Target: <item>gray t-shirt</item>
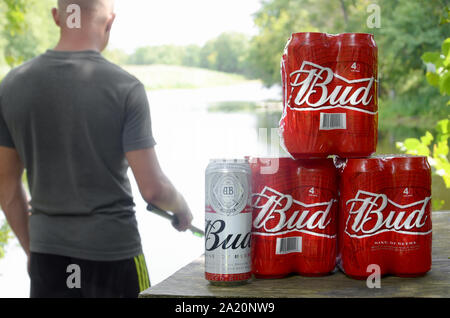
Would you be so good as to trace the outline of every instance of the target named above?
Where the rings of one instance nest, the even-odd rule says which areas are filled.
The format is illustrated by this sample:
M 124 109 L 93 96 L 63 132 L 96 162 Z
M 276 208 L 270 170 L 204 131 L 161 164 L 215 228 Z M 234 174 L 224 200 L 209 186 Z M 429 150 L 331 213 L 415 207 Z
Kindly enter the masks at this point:
M 67 52 L 49 50 L 44 54 L 29 61 L 11 71 L 0 85 L 0 145 L 16 149 L 26 169 L 31 198 L 30 235 L 31 251 L 99 261 L 110 261 L 130 258 L 142 252 L 135 214 L 131 188 L 127 175 L 128 165 L 125 152 L 153 147 L 155 143 L 152 134 L 150 112 L 145 88 L 136 78 L 102 57 L 100 53 L 93 51 Z

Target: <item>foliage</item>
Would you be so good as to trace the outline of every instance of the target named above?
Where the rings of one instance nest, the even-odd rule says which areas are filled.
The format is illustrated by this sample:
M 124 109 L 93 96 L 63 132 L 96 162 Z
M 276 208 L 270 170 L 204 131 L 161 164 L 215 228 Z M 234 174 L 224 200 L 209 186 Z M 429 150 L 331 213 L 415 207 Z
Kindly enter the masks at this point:
M 29 59 L 30 59 L 42 53 L 51 46 L 56 44 L 58 33 L 51 17 L 51 9 L 55 2 L 51 0 L 2 0 L 0 4 L 0 67 L 4 62 L 10 67 L 14 67 Z
M 122 65 L 127 64 L 129 59 L 129 55 L 124 51 L 120 49 L 110 49 L 108 48 L 102 53 L 105 58 L 112 62 L 116 64 Z
M 397 143 L 397 147 L 403 151 L 410 154 L 427 156 L 431 165 L 434 169 L 434 173 L 442 177 L 447 188 L 450 188 L 450 173 L 449 150 L 448 141 L 450 137 L 450 115 L 448 115 L 448 107 L 447 108 L 447 116 L 438 122 L 435 129 L 436 135 L 434 136 L 431 132 L 427 131 L 425 135 L 419 139 L 413 138 L 409 138 L 403 141 Z M 427 52 L 422 55 L 422 60 L 427 66 L 426 78 L 429 84 L 438 88 L 442 95 L 450 96 L 450 37 L 442 42 L 441 52 Z M 450 106 L 450 100 L 446 105 Z
M 256 75 L 264 80 L 265 84 L 269 86 L 280 83 L 280 58 L 286 43 L 292 33 L 299 32 L 320 32 L 337 33 L 347 31 L 362 32 L 366 31 L 365 20 L 365 8 L 372 1 L 360 0 L 356 1 L 350 0 L 331 1 L 323 0 L 300 0 L 296 1 L 284 0 L 266 0 L 262 2 L 262 7 L 255 15 L 254 21 L 259 30 L 259 34 L 255 36 L 252 40 L 250 51 L 250 60 Z
M 380 103 L 380 113 L 386 112 L 392 115 L 392 118 L 408 116 L 432 116 L 435 120 L 447 111 L 443 108 L 443 97 L 436 93 L 436 88 L 428 85 L 424 76 L 424 67 L 420 60 L 422 52 L 436 50 L 440 47 L 441 39 L 446 37 L 450 32 L 450 24 L 439 27 L 439 19 L 446 20 L 441 14 L 445 0 L 419 0 L 415 1 L 405 0 L 341 0 L 337 1 L 317 0 L 263 0 L 261 9 L 255 14 L 254 21 L 260 32 L 251 40 L 249 62 L 255 76 L 262 79 L 267 86 L 280 84 L 280 60 L 285 44 L 292 33 L 312 31 L 333 33 L 350 32 L 366 32 L 374 34 L 379 50 L 379 81 Z M 367 20 L 370 14 L 367 10 L 371 3 L 378 4 L 381 12 L 381 27 L 372 29 L 367 26 Z
M 412 93 L 419 87 L 424 86 L 423 67 L 420 58 L 424 51 L 432 50 L 436 50 L 440 47 L 442 39 L 446 37 L 450 31 L 449 25 L 439 27 L 439 20 L 444 6 L 442 1 L 438 0 L 432 0 L 410 1 L 406 0 L 392 1 L 384 0 L 379 2 L 382 9 L 382 27 L 376 32 L 378 43 L 380 47 L 380 69 L 382 85 L 382 89 L 386 92 L 393 90 L 397 95 L 401 94 Z M 435 94 L 435 90 L 428 86 L 430 94 Z
M 5 254 L 5 246 L 6 246 L 8 241 L 11 237 L 11 230 L 8 225 L 7 223 L 2 223 L 4 224 L 0 226 L 0 260 Z
M 134 53 L 130 55 L 126 61 L 122 60 L 122 64 L 144 65 L 161 64 L 196 67 L 200 67 L 225 72 L 242 74 L 247 73 L 247 57 L 249 38 L 243 34 L 232 32 L 224 33 L 209 41 L 202 47 L 195 45 L 181 46 L 167 45 L 143 47 L 136 49 Z M 110 55 L 107 52 L 106 56 Z
M 427 156 L 431 165 L 435 168 L 435 173 L 443 177 L 446 187 L 450 189 L 450 164 L 448 158 L 449 151 L 448 140 L 450 137 L 450 119 L 443 119 L 438 122 L 435 129 L 436 133 L 436 137 L 429 131 L 419 139 L 415 138 L 410 138 L 406 139 L 402 142 L 397 142 L 397 147 L 408 154 Z
M 224 72 L 234 73 L 238 73 L 242 74 L 246 72 L 246 64 L 249 39 L 246 35 L 233 32 L 228 33 L 223 33 L 216 38 L 207 42 L 200 51 L 200 66 L 206 68 Z
M 441 95 L 450 95 L 450 36 L 442 44 L 441 52 L 427 52 L 422 55 L 422 60 L 427 66 L 427 70 L 426 77 L 429 84 L 439 88 Z
M 25 20 L 25 15 L 27 7 L 25 0 L 3 0 L 3 6 L 5 7 L 4 16 L 6 24 L 4 25 L 2 35 L 6 42 L 4 56 L 7 64 L 12 67 L 19 64 L 23 62 L 24 58 L 21 54 L 17 54 L 16 46 L 13 45 L 14 39 L 19 37 L 25 34 L 26 27 Z
M 201 64 L 201 59 L 200 52 L 202 48 L 200 46 L 192 44 L 193 45 L 188 45 L 184 47 L 184 52 L 182 60 L 182 65 L 186 66 L 195 67 L 199 67 Z
M 129 64 L 140 65 L 163 64 L 172 65 L 181 65 L 182 63 L 184 51 L 183 47 L 171 45 L 161 45 L 163 46 L 143 47 L 139 48 L 129 57 L 128 62 Z

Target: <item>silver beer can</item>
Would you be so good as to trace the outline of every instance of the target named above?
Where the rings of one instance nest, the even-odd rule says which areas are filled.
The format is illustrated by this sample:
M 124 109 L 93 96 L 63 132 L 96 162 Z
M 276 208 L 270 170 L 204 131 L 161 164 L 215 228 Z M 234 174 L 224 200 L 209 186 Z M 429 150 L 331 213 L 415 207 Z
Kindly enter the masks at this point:
M 251 278 L 251 235 L 252 225 L 251 188 L 251 169 L 247 159 L 215 159 L 210 161 L 205 174 L 205 277 L 212 285 L 233 285 L 245 283 Z

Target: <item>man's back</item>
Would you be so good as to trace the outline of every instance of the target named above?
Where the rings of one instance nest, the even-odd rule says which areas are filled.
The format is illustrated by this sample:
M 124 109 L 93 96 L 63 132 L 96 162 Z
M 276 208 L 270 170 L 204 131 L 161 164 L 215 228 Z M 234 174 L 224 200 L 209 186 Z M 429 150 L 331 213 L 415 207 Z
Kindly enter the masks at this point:
M 130 166 L 142 197 L 146 202 L 173 213 L 176 220 L 171 224 L 179 231 L 186 231 L 193 220 L 189 206 L 161 169 L 154 146 L 148 102 L 144 87 L 137 79 L 102 58 L 100 54 L 107 46 L 115 16 L 113 0 L 58 0 L 58 6 L 51 11 L 56 25 L 60 28 L 60 38 L 55 48 L 10 72 L 0 85 L 0 205 L 10 226 L 27 255 L 31 297 L 135 297 L 150 285 L 134 211 L 134 204 L 126 170 Z M 27 171 L 31 195 L 32 215 L 28 214 L 28 204 L 22 182 L 24 167 Z M 78 283 L 76 288 L 69 287 L 67 274 L 72 265 L 78 265 Z M 73 7 L 78 9 L 81 27 L 73 27 L 66 22 Z
M 97 51 L 65 52 L 49 50 L 44 54 L 26 63 L 9 74 L 0 86 L 0 123 L 2 143 L 16 149 L 26 169 L 31 194 L 32 215 L 30 219 L 31 250 L 62 255 L 99 260 L 111 260 L 131 257 L 140 252 L 140 241 L 133 210 L 134 203 L 127 175 L 128 164 L 125 157 L 126 152 L 154 146 L 147 100 L 144 87 L 139 81 L 118 67 L 106 61 Z

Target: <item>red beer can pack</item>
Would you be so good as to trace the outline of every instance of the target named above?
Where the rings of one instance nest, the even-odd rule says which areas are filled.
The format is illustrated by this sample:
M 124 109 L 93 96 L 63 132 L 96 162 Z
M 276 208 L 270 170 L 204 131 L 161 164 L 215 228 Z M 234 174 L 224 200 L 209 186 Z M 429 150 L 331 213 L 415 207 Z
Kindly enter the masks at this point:
M 348 276 L 360 279 L 368 277 L 372 272 L 368 272 L 368 266 L 372 264 L 380 266 L 380 275 L 392 274 L 398 276 L 421 276 L 431 269 L 432 228 L 431 215 L 431 171 L 426 157 L 400 156 L 396 155 L 356 159 L 347 159 L 342 166 L 340 174 L 340 188 L 341 194 L 339 218 L 339 266 Z
M 282 144 L 285 150 L 295 158 L 327 157 L 329 155 L 338 155 L 343 158 L 368 156 L 376 152 L 378 119 L 377 80 L 377 47 L 372 34 L 348 33 L 333 35 L 322 33 L 293 33 L 287 44 L 281 62 L 281 71 L 283 90 L 283 113 L 279 124 Z
M 334 270 L 336 259 L 337 211 L 338 207 L 337 198 L 337 171 L 333 164 L 332 160 L 325 159 L 307 160 L 294 160 L 290 158 L 251 159 L 253 196 L 252 200 L 253 213 L 252 232 L 252 271 L 256 278 L 276 278 L 283 277 L 291 273 L 296 273 L 307 276 L 315 276 L 324 275 Z

